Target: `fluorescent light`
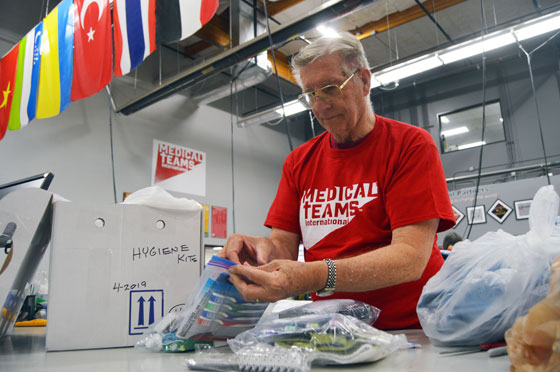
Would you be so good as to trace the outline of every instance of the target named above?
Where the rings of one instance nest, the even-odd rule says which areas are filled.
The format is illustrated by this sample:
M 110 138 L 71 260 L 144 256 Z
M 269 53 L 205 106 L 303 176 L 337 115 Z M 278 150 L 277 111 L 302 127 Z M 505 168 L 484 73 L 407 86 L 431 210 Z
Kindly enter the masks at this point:
M 465 133 L 469 132 L 469 129 L 465 126 L 461 127 L 459 127 L 452 129 L 446 130 L 441 132 L 441 135 L 448 137 Z
M 486 143 L 485 141 L 479 141 L 475 142 L 462 145 L 460 145 L 457 147 L 459 151 L 460 150 L 475 147 L 483 145 L 487 144 Z
M 371 85 L 371 89 L 423 72 L 442 65 L 451 63 L 502 47 L 516 42 L 516 38 L 520 41 L 549 32 L 560 29 L 560 11 L 503 30 L 456 45 L 447 48 L 437 52 L 431 53 L 413 60 L 373 73 Z
M 290 116 L 303 111 L 307 110 L 307 109 L 299 100 L 295 100 L 284 104 L 284 110 L 285 116 Z M 281 115 L 282 115 L 282 107 L 279 108 L 274 111 Z
M 316 28 L 323 36 L 328 37 L 335 38 L 339 37 L 339 34 L 333 29 L 324 25 L 320 25 Z
M 450 121 L 446 116 L 441 116 L 440 119 L 443 124 L 447 124 L 451 122 Z
M 380 86 L 382 85 L 373 75 L 371 76 L 370 89 L 372 89 Z
M 428 57 L 422 57 L 384 70 L 380 73 L 374 74 L 375 79 L 379 80 L 384 86 L 390 83 L 440 66 L 444 63 L 436 56 L 430 56 Z
M 530 21 L 523 24 L 516 28 L 514 32 L 518 40 L 520 41 L 536 36 L 552 31 L 556 30 L 560 28 L 560 16 L 557 12 L 556 14 L 547 19 L 538 19 L 534 21 Z
M 478 38 L 473 41 L 466 42 L 447 49 L 440 53 L 439 56 L 445 64 L 452 63 L 459 60 L 464 59 L 480 54 L 484 51 L 487 52 L 515 42 L 515 38 L 512 33 L 509 31 L 505 33 L 492 34 L 483 38 Z

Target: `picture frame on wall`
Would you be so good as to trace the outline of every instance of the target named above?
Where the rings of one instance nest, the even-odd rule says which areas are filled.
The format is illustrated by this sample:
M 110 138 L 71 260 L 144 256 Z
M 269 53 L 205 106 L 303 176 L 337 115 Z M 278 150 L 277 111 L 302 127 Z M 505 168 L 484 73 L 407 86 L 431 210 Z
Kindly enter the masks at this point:
M 482 224 L 486 223 L 486 213 L 484 204 L 479 206 L 471 207 L 467 207 L 467 221 L 469 225 Z
M 528 200 L 524 200 L 514 201 L 515 215 L 517 220 L 521 220 L 528 219 L 529 217 L 529 213 L 532 201 L 532 199 L 526 199 Z
M 499 223 L 501 224 L 506 220 L 513 210 L 513 208 L 508 205 L 504 202 L 499 199 L 498 198 L 490 208 L 488 212 L 489 215 Z
M 452 204 L 452 208 L 455 220 L 456 221 L 454 226 L 453 228 L 457 227 L 464 218 L 465 215 L 457 208 L 453 205 Z

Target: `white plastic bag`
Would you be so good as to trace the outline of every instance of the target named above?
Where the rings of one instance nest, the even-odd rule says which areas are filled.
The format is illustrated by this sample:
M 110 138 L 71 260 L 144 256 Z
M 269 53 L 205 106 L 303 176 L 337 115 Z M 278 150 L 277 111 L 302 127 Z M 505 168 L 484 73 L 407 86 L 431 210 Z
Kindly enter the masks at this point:
M 544 298 L 547 294 L 551 263 L 554 257 L 560 254 L 560 238 L 552 235 L 560 200 L 552 186 L 544 186 L 536 193 L 531 206 L 529 222 L 531 229 L 526 235 L 514 236 L 503 231 L 489 232 L 473 242 L 465 241 L 457 243 L 440 271 L 428 281 L 424 288 L 418 304 L 417 311 L 422 326 L 426 334 L 435 344 L 451 346 L 458 345 L 476 345 L 497 342 L 503 340 L 505 331 L 513 325 L 515 319 L 526 314 L 531 307 Z

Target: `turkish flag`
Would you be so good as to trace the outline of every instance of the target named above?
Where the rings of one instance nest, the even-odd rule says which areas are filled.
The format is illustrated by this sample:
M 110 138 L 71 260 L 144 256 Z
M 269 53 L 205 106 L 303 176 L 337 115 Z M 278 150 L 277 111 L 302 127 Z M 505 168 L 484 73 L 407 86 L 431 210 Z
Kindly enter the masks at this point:
M 4 138 L 9 122 L 10 112 L 13 96 L 17 66 L 19 47 L 19 42 L 5 57 L 0 60 L 0 140 Z
M 112 77 L 112 39 L 109 0 L 74 0 L 74 56 L 71 100 L 74 101 L 86 98 L 96 93 L 108 84 Z

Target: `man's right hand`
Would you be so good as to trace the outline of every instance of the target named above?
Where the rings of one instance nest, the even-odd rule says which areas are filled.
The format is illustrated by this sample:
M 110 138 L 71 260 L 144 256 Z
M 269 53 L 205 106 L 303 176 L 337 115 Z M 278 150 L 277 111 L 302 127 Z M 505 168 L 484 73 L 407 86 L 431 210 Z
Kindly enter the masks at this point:
M 274 246 L 272 242 L 269 238 L 237 234 L 231 234 L 228 238 L 224 248 L 217 255 L 239 264 L 243 264 L 247 263 L 253 266 L 258 266 L 267 264 L 274 249 Z

